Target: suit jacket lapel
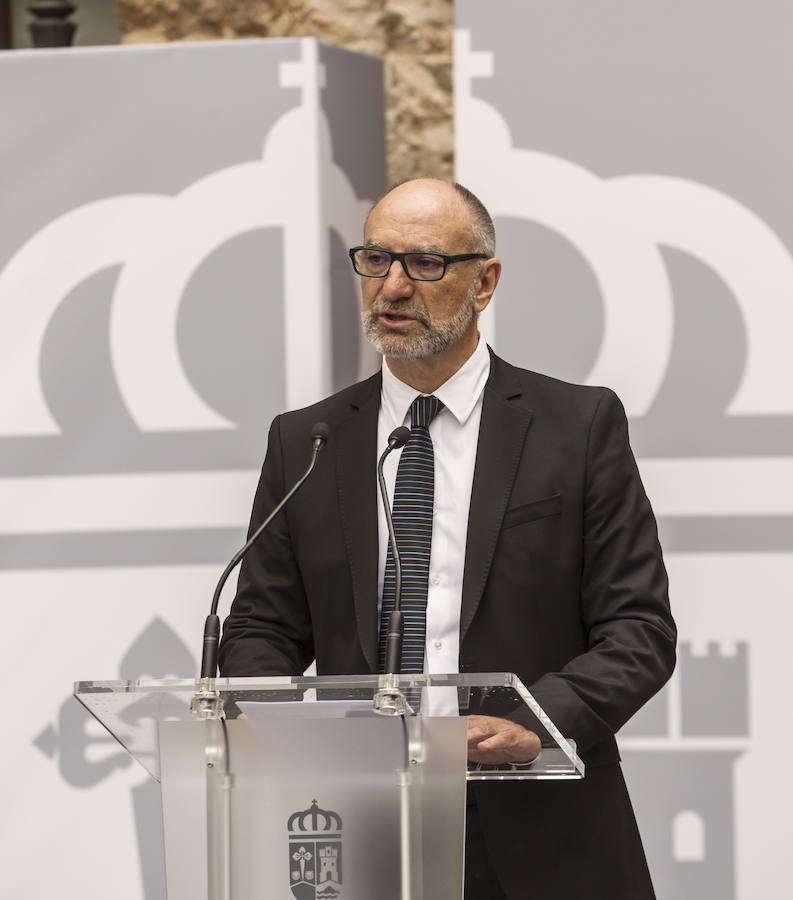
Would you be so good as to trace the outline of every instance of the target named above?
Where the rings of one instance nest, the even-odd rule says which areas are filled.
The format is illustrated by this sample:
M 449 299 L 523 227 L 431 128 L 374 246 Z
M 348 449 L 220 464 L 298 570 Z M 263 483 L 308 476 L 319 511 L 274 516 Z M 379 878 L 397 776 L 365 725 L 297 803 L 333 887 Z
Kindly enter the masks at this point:
M 484 392 L 482 412 L 469 515 L 462 595 L 460 635 L 460 647 L 478 608 L 488 576 L 503 520 L 517 471 L 532 413 L 520 403 L 522 389 L 515 370 L 491 352 L 491 372 Z
M 335 428 L 338 496 L 344 535 L 351 575 L 358 633 L 364 655 L 373 673 L 377 671 L 378 550 L 376 472 L 378 415 L 380 403 L 381 374 L 380 372 L 360 385 L 350 404 L 352 414 Z

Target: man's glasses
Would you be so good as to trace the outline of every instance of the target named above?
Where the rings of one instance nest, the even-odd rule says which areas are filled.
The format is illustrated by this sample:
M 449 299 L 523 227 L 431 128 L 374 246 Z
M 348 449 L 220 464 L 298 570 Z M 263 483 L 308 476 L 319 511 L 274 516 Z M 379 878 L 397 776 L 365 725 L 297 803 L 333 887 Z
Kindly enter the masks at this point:
M 389 273 L 393 261 L 399 261 L 410 280 L 423 281 L 437 281 L 443 278 L 449 264 L 472 259 L 488 259 L 487 254 L 473 253 L 452 255 L 418 252 L 401 253 L 366 247 L 354 247 L 348 251 L 355 270 L 360 276 L 376 278 L 385 278 Z

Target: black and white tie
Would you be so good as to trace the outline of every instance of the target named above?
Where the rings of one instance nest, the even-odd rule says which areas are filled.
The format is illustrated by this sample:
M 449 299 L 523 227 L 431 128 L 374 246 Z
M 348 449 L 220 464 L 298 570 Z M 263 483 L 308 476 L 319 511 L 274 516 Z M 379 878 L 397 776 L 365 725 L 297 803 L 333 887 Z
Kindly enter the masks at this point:
M 411 425 L 410 436 L 401 453 L 395 484 L 392 516 L 402 567 L 401 609 L 404 615 L 404 638 L 401 671 L 405 673 L 422 673 L 424 664 L 426 625 L 426 613 L 434 502 L 434 453 L 429 431 L 430 423 L 444 405 L 436 396 L 417 396 L 411 405 Z M 395 572 L 393 555 L 389 544 L 385 569 L 379 640 L 379 665 L 382 673 L 385 661 L 385 637 L 395 598 Z

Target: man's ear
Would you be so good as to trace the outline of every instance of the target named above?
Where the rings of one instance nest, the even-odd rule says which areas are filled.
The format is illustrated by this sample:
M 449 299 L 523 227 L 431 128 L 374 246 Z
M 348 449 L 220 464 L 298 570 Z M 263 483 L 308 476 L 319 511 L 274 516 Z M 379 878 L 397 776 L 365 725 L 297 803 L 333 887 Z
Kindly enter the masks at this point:
M 484 261 L 478 276 L 479 284 L 479 288 L 476 295 L 475 306 L 477 313 L 481 313 L 488 305 L 498 283 L 501 274 L 502 266 L 501 261 L 497 258 L 491 258 Z

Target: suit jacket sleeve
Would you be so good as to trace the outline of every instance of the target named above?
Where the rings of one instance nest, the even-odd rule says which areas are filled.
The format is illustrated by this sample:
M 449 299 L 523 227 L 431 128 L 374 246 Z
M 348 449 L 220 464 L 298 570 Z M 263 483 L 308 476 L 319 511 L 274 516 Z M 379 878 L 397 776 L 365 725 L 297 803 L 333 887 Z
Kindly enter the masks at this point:
M 583 498 L 583 538 L 581 566 L 580 613 L 588 647 L 556 672 L 545 674 L 528 687 L 565 736 L 573 737 L 583 751 L 611 738 L 617 730 L 665 683 L 674 668 L 676 631 L 668 600 L 668 582 L 657 537 L 656 523 L 628 441 L 627 421 L 620 401 L 612 391 L 604 391 L 592 417 L 587 444 Z
M 259 538 L 243 561 L 236 596 L 224 625 L 219 657 L 221 673 L 225 676 L 274 675 L 301 674 L 315 657 L 311 620 L 302 579 L 294 554 L 287 512 L 282 511 Z M 266 456 L 254 501 L 249 536 L 280 501 L 292 484 L 286 484 L 280 416 L 271 425 Z

